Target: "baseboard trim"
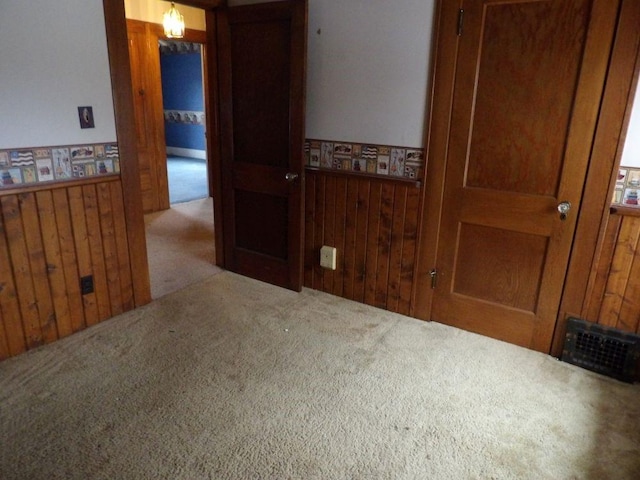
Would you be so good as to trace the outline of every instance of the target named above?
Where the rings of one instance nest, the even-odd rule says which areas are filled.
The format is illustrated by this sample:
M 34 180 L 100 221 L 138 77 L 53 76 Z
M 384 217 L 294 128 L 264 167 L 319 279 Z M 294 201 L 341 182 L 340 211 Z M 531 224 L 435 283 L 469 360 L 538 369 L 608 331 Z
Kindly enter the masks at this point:
M 191 149 L 176 147 L 171 147 L 167 146 L 166 151 L 168 155 L 172 155 L 184 157 L 203 159 L 206 160 L 206 150 L 201 150 Z

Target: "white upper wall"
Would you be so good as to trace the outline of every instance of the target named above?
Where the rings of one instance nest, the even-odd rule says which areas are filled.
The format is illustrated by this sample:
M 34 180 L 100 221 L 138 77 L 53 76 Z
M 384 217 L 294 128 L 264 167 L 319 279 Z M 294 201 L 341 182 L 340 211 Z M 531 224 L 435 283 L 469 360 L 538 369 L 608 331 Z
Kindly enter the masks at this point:
M 627 133 L 621 162 L 621 166 L 632 167 L 640 167 L 640 83 L 636 92 Z
M 115 125 L 102 0 L 3 0 L 0 19 L 0 116 L 3 120 L 0 130 L 0 148 L 13 148 L 108 142 L 116 141 Z M 93 106 L 95 129 L 80 129 L 77 106 Z
M 307 83 L 306 136 L 311 138 L 414 147 L 422 147 L 425 122 L 432 29 L 435 0 L 309 0 L 309 29 Z M 126 0 L 127 17 L 158 23 L 169 4 L 155 0 Z M 178 4 L 178 8 L 184 16 L 188 28 L 205 29 L 203 14 L 201 28 L 187 16 L 191 10 Z M 229 6 L 258 3 L 264 0 L 229 0 Z
M 307 100 L 307 137 L 312 138 L 415 147 L 423 147 L 431 36 L 435 0 L 310 0 L 309 25 Z

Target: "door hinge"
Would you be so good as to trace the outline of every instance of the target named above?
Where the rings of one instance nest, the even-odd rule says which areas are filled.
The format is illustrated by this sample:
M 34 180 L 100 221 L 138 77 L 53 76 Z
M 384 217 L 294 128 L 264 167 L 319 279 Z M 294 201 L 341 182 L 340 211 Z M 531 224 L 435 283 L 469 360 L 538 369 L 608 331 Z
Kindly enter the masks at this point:
M 431 289 L 435 289 L 437 285 L 437 271 L 434 267 L 429 273 L 429 274 L 431 278 Z
M 461 36 L 463 33 L 464 13 L 464 9 L 460 9 L 459 12 L 458 22 L 457 31 L 457 36 Z

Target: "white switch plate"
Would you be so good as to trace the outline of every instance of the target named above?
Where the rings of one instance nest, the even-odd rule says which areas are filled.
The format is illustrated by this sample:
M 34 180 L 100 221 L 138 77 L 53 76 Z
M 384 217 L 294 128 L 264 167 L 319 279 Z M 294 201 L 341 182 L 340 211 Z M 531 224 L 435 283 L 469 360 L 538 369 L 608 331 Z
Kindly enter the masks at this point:
M 336 261 L 337 251 L 335 247 L 326 246 L 322 246 L 320 252 L 320 265 L 325 268 L 333 270 L 337 270 L 336 269 L 337 262 Z

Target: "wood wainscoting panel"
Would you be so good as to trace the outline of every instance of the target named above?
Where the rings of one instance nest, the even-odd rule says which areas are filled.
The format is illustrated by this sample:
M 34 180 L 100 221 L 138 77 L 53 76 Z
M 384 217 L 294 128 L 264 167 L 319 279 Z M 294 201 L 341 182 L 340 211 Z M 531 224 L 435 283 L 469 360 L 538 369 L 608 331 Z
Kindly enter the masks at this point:
M 617 328 L 626 332 L 640 333 L 640 215 L 612 214 L 607 224 L 600 251 L 590 281 L 590 286 L 583 310 L 583 316 L 588 320 L 607 326 Z
M 311 288 L 406 315 L 411 314 L 411 295 L 413 284 L 415 260 L 420 188 L 414 183 L 312 170 L 306 171 L 305 233 L 305 286 Z M 323 244 L 337 248 L 337 267 L 335 271 L 322 268 L 319 264 L 319 252 Z
M 134 307 L 131 268 L 124 213 L 123 193 L 120 178 L 116 176 L 93 181 L 86 184 L 56 185 L 23 192 L 11 192 L 0 196 L 0 360 L 69 335 Z M 94 292 L 81 295 L 81 277 L 93 276 Z
M 144 212 L 148 213 L 170 208 L 166 162 L 166 148 L 162 94 L 159 46 L 159 33 L 156 25 L 136 20 L 127 20 L 127 34 L 128 38 L 136 136 L 141 191 Z

